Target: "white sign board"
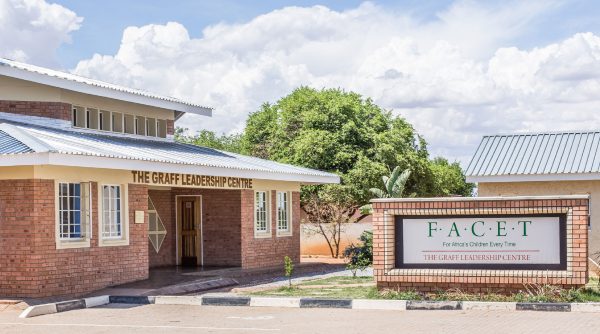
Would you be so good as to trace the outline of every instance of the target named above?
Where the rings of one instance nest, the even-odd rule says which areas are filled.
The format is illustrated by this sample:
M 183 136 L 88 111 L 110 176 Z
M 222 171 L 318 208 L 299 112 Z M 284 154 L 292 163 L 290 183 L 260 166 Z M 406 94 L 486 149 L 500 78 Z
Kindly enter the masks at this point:
M 461 217 L 437 218 L 401 218 L 401 239 L 402 254 L 397 253 L 401 258 L 403 265 L 433 265 L 439 268 L 445 265 L 458 265 L 463 264 L 467 266 L 472 264 L 491 265 L 561 265 L 561 224 L 559 216 L 517 217 L 500 217 L 485 216 L 473 218 Z

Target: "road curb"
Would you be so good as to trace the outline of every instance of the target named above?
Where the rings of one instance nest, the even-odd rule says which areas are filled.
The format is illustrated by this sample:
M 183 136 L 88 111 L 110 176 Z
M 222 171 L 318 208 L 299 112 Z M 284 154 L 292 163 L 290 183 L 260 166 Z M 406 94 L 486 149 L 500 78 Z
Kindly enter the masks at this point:
M 462 310 L 462 301 L 415 301 L 409 300 L 411 301 L 407 301 L 406 308 L 408 310 Z
M 571 312 L 571 303 L 516 303 L 516 310 L 521 311 L 537 311 L 558 312 Z
M 114 303 L 146 305 L 150 304 L 204 306 L 237 306 L 260 307 L 299 308 L 328 308 L 368 310 L 412 311 L 419 310 L 459 310 L 468 311 L 477 310 L 500 311 L 533 311 L 556 312 L 587 312 L 600 313 L 600 303 L 546 303 L 502 302 L 456 301 L 426 301 L 404 300 L 350 299 L 320 298 L 292 297 L 242 296 L 219 294 L 211 294 L 200 296 L 101 296 L 30 306 L 20 314 L 19 318 L 26 318 L 43 315 L 93 307 Z
M 99 296 L 97 297 L 92 297 L 88 298 L 65 301 L 54 303 L 43 304 L 30 306 L 19 315 L 19 318 L 28 318 L 38 316 L 69 311 L 79 309 L 94 307 L 109 304 L 110 300 L 110 296 Z
M 352 299 L 336 299 L 314 298 L 300 298 L 300 303 L 299 308 L 339 308 L 352 309 Z

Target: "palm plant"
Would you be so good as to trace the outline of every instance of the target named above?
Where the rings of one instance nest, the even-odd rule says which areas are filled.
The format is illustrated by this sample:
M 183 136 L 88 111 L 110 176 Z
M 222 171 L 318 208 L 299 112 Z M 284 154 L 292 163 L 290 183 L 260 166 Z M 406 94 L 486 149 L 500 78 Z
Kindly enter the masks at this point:
M 368 190 L 372 193 L 375 198 L 398 198 L 402 197 L 408 180 L 411 174 L 411 171 L 407 169 L 403 171 L 400 168 L 400 166 L 396 166 L 390 175 L 382 177 L 384 187 L 382 189 L 376 188 L 372 188 Z M 360 207 L 361 214 L 367 215 L 372 213 L 372 207 L 371 203 Z M 411 194 L 411 198 L 416 194 Z

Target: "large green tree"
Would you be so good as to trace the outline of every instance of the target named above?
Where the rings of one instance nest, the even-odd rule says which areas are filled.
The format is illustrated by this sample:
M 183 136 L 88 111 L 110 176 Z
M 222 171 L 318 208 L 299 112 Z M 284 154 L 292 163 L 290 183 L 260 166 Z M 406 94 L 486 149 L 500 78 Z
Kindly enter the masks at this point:
M 409 123 L 374 104 L 370 99 L 365 99 L 358 94 L 337 89 L 326 89 L 318 90 L 302 86 L 273 104 L 265 104 L 256 112 L 249 116 L 242 141 L 244 150 L 252 155 L 298 165 L 337 173 L 341 176 L 344 193 L 350 192 L 352 200 L 358 204 L 366 203 L 371 197 L 369 189 L 377 186 L 383 174 L 389 174 L 389 170 L 396 166 L 413 171 L 407 186 L 407 192 L 419 195 L 432 195 L 432 182 L 421 182 L 430 178 L 431 174 L 425 140 L 420 137 Z M 324 190 L 340 191 L 339 187 L 309 187 L 304 193 Z

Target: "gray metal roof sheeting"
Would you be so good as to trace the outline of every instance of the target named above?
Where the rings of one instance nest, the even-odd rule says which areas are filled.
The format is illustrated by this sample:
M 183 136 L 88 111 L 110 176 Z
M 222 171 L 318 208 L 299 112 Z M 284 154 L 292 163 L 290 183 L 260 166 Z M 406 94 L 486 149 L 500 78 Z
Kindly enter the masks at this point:
M 13 154 L 30 153 L 34 151 L 26 145 L 20 141 L 14 138 L 5 132 L 0 130 L 0 155 L 9 154 Z
M 211 110 L 212 108 L 198 104 L 182 100 L 177 98 L 156 94 L 143 90 L 126 87 L 105 82 L 69 73 L 54 70 L 11 60 L 0 57 L 0 70 L 2 66 L 32 73 L 40 74 L 46 76 L 81 84 L 108 89 L 114 91 L 137 95 L 153 99 L 171 102 L 190 107 Z
M 85 133 L 72 130 L 63 130 L 17 123 L 0 123 L 0 129 L 4 135 L 0 137 L 0 152 L 14 153 L 33 152 L 40 153 L 45 152 L 136 160 L 186 165 L 193 165 L 285 174 L 331 178 L 331 181 L 339 182 L 339 177 L 334 174 L 238 154 L 221 151 L 214 149 L 176 142 L 151 140 Z M 34 149 L 25 146 L 21 142 L 31 143 Z M 30 151 L 24 151 L 27 147 Z M 21 143 L 21 147 L 16 143 Z
M 600 142 L 600 132 L 596 131 L 590 132 L 568 132 L 485 136 L 482 140 L 466 170 L 466 176 L 524 175 L 586 173 L 600 173 L 600 154 L 598 154 Z

